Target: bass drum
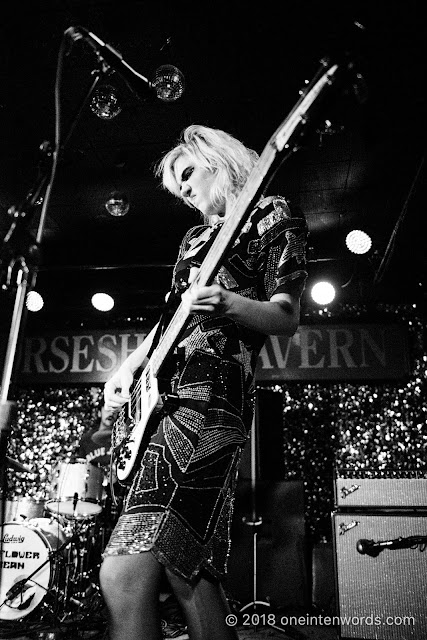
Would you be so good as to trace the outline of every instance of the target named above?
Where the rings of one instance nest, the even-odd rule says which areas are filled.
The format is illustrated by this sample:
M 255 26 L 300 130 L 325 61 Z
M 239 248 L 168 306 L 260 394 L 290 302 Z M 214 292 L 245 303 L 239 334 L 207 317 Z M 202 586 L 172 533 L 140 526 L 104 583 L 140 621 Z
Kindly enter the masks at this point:
M 54 556 L 50 555 L 67 539 L 60 523 L 47 518 L 35 518 L 27 523 L 9 522 L 1 526 L 2 548 L 0 598 L 0 620 L 18 620 L 26 617 L 40 605 L 54 583 L 55 575 L 55 569 Z

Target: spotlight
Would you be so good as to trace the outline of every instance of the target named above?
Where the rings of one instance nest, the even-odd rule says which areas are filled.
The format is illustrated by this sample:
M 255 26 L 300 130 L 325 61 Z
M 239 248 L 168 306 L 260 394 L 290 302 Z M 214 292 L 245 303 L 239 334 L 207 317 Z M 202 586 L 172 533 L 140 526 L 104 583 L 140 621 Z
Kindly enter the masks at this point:
M 109 294 L 103 293 L 97 293 L 92 296 L 91 300 L 92 304 L 97 310 L 105 312 L 111 310 L 114 306 L 114 300 Z
M 108 198 L 105 204 L 106 209 L 112 216 L 119 217 L 126 215 L 128 213 L 130 206 L 129 201 L 127 197 L 124 193 L 118 191 L 114 191 L 110 193 Z
M 370 249 L 372 245 L 372 241 L 369 235 L 365 232 L 361 230 L 352 230 L 347 234 L 346 239 L 346 243 L 347 247 L 352 253 L 359 254 L 363 254 L 367 253 Z
M 44 305 L 44 301 L 42 296 L 38 292 L 34 291 L 30 291 L 26 297 L 26 306 L 29 311 L 33 312 L 37 312 L 42 309 Z
M 181 71 L 175 66 L 167 64 L 161 66 L 156 70 L 152 85 L 155 89 L 157 97 L 161 100 L 167 102 L 172 102 L 180 98 L 184 92 L 185 84 L 184 77 Z
M 319 281 L 312 287 L 311 292 L 311 296 L 314 302 L 320 305 L 326 305 L 332 302 L 335 298 L 336 293 L 335 288 L 330 282 L 326 281 Z
M 109 84 L 104 84 L 96 89 L 93 94 L 90 104 L 90 108 L 95 115 L 104 120 L 111 120 L 117 116 L 122 111 L 122 107 L 120 105 L 117 90 L 115 87 Z

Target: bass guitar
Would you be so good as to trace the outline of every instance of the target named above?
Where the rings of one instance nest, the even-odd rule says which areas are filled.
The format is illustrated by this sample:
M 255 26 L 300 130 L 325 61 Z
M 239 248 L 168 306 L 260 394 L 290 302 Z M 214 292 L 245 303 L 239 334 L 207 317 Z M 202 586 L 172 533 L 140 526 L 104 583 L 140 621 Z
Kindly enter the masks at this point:
M 336 80 L 342 67 L 323 59 L 320 68 L 310 83 L 301 91 L 299 100 L 271 137 L 233 207 L 232 212 L 228 215 L 202 263 L 196 278 L 190 287 L 196 285 L 205 286 L 211 283 L 220 267 L 223 257 L 236 238 L 247 220 L 254 205 L 277 169 L 278 161 L 283 162 L 282 152 L 293 153 L 298 146 L 291 144 L 293 135 L 301 135 L 308 120 L 308 116 L 314 105 Z M 122 485 L 130 484 L 145 449 L 143 445 L 144 437 L 151 430 L 146 427 L 152 420 L 156 420 L 160 397 L 158 380 L 160 372 L 166 361 L 173 352 L 188 321 L 188 312 L 180 304 L 152 353 L 147 364 L 133 388 L 129 402 L 122 407 L 114 424 L 112 439 L 117 478 Z

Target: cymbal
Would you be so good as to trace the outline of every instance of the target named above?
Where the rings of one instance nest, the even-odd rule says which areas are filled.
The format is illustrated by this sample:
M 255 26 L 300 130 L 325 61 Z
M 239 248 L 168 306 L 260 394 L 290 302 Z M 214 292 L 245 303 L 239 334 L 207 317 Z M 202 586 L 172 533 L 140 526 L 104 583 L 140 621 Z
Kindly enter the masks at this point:
M 16 471 L 20 471 L 28 473 L 33 473 L 31 469 L 25 465 L 7 456 L 6 457 L 6 465 Z
M 94 432 L 91 437 L 92 440 L 95 444 L 100 445 L 105 445 L 109 444 L 111 440 L 112 430 L 101 430 Z

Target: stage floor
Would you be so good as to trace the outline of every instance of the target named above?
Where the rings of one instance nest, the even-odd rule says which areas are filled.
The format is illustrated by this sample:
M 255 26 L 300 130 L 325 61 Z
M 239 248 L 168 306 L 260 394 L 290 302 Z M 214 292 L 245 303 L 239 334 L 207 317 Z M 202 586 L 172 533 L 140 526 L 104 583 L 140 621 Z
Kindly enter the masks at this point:
M 242 625 L 239 624 L 236 628 L 239 636 L 239 640 L 339 640 L 339 634 L 337 627 L 322 625 L 292 625 L 282 627 L 278 625 L 264 625 L 254 626 L 246 624 Z M 11 629 L 5 630 L 0 627 L 0 640 L 107 640 L 104 626 L 96 630 L 69 629 L 36 631 L 22 635 L 17 635 Z

